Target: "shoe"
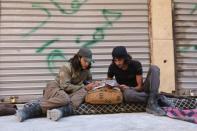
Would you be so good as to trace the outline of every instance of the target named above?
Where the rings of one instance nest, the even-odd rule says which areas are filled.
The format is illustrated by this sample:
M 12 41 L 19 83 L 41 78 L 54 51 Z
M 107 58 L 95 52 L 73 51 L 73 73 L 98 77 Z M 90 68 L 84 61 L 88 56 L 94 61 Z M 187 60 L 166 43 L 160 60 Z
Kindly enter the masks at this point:
M 16 116 L 19 122 L 23 122 L 25 120 L 30 118 L 34 118 L 37 117 L 42 116 L 42 110 L 39 103 L 28 103 L 24 105 L 23 109 L 17 110 L 16 112 Z
M 166 114 L 166 112 L 158 106 L 153 105 L 151 106 L 147 106 L 146 108 L 146 112 L 150 114 L 153 114 L 157 116 L 165 116 Z
M 47 118 L 53 121 L 57 121 L 58 120 L 64 116 L 64 112 L 62 110 L 58 109 L 54 109 L 50 110 L 47 110 Z
M 63 117 L 66 116 L 72 115 L 73 114 L 73 110 L 71 105 L 69 103 L 68 105 L 58 108 L 53 109 L 51 110 L 47 110 L 47 118 L 53 121 L 57 121 Z
M 172 100 L 169 100 L 166 96 L 162 95 L 159 95 L 158 98 L 158 104 L 162 107 L 175 107 L 175 105 Z
M 163 116 L 166 115 L 166 112 L 158 106 L 157 100 L 152 98 L 151 95 L 148 101 L 147 107 L 146 108 L 146 112 L 152 114 L 159 116 Z

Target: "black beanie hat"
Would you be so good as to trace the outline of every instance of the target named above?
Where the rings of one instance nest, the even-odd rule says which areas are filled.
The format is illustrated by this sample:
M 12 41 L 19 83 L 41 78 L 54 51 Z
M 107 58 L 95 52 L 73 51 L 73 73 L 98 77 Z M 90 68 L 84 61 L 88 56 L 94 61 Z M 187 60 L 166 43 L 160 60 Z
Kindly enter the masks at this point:
M 125 47 L 123 46 L 117 46 L 113 48 L 112 55 L 113 58 L 125 58 L 125 59 L 129 57 L 129 56 Z

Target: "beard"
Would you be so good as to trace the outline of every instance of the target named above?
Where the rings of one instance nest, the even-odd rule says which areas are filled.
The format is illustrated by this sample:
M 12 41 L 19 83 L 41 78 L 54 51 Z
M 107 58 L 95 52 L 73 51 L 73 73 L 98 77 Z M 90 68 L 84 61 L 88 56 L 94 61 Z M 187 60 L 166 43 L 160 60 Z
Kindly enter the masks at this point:
M 123 65 L 115 65 L 119 68 L 122 69 L 123 67 Z

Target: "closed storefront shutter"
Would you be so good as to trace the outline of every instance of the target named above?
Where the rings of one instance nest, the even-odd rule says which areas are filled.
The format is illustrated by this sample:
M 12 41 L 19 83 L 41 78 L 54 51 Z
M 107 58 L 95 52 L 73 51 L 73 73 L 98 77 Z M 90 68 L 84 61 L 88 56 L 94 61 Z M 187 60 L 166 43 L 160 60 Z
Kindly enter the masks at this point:
M 177 85 L 179 93 L 183 95 L 197 95 L 197 0 L 174 0 L 174 28 L 175 38 L 176 56 L 176 60 L 177 80 Z
M 148 22 L 148 0 L 1 0 L 0 19 L 0 96 L 18 96 L 18 101 L 26 100 L 32 96 L 40 96 L 44 87 L 48 81 L 53 80 L 61 65 L 75 54 L 81 46 L 85 46 L 91 48 L 95 62 L 92 69 L 93 79 L 98 80 L 105 79 L 108 67 L 111 62 L 111 52 L 113 47 L 121 45 L 126 46 L 129 53 L 133 58 L 142 62 L 144 71 L 144 76 L 146 75 L 150 62 Z

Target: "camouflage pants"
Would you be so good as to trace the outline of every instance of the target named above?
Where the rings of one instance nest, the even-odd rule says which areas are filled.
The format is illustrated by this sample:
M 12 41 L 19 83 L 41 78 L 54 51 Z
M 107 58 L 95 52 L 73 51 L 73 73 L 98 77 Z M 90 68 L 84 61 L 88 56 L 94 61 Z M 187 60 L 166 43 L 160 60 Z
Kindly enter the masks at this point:
M 58 85 L 55 81 L 52 81 L 48 83 L 46 88 L 44 89 L 43 93 L 43 97 L 40 102 L 40 105 L 44 114 L 47 110 L 63 106 L 68 104 L 72 104 L 73 108 L 75 108 L 79 107 L 79 105 L 83 103 L 86 95 L 87 93 L 87 91 L 83 88 L 71 94 L 67 94 L 65 91 L 60 89 Z

